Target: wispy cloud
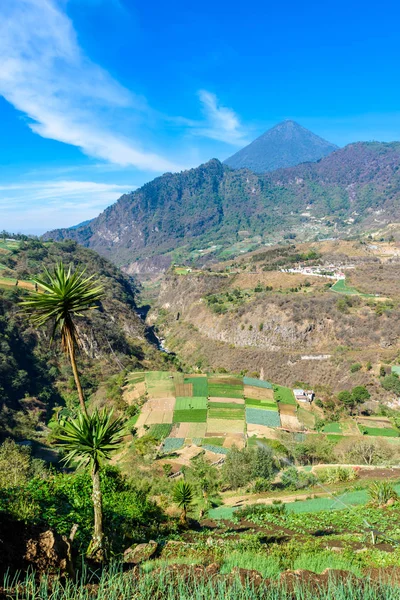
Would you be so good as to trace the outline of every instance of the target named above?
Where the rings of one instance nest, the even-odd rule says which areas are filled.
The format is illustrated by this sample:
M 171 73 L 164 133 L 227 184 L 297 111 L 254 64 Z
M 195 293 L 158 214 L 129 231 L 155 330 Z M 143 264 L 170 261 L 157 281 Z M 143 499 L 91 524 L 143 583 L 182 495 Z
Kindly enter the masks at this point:
M 0 93 L 13 105 L 29 117 L 31 129 L 43 137 L 58 140 L 78 147 L 87 154 L 117 164 L 131 166 L 152 171 L 179 170 L 180 166 L 157 154 L 143 149 L 137 142 L 115 133 L 115 125 L 111 117 L 112 113 L 129 111 L 138 115 L 148 110 L 146 102 L 123 87 L 106 72 L 87 58 L 79 47 L 73 26 L 67 15 L 51 0 L 15 0 L 0 3 Z
M 13 230 L 40 230 L 71 225 L 95 216 L 127 190 L 126 186 L 74 180 L 79 178 L 96 179 L 95 171 L 116 170 L 125 171 L 125 177 L 132 167 L 141 170 L 138 181 L 142 183 L 153 173 L 182 170 L 208 159 L 213 151 L 209 146 L 205 150 L 202 143 L 188 145 L 185 133 L 237 146 L 247 142 L 245 129 L 236 113 L 230 108 L 224 107 L 214 94 L 204 89 L 198 93 L 204 118 L 191 119 L 166 115 L 152 108 L 144 98 L 125 88 L 106 71 L 90 60 L 79 45 L 73 24 L 64 10 L 68 0 L 0 0 L 0 94 L 22 113 L 31 130 L 41 136 L 75 146 L 89 156 L 100 160 L 96 165 L 83 165 L 84 172 L 79 172 L 80 166 L 60 167 L 58 173 L 25 172 L 24 180 L 30 182 L 0 187 L 0 209 L 3 223 Z M 156 149 L 154 131 L 163 131 L 166 137 L 173 136 L 175 141 L 181 140 L 182 146 L 179 152 L 183 160 L 169 159 L 171 144 L 168 139 L 168 154 Z M 114 5 L 125 10 L 123 1 L 113 0 Z M 97 3 L 101 0 L 84 0 Z M 169 130 L 168 123 L 175 126 Z
M 107 72 L 88 58 L 79 46 L 73 24 L 56 0 L 14 0 L 10 2 L 0 2 L 0 93 L 17 109 L 26 115 L 30 129 L 43 137 L 60 141 L 78 147 L 89 156 L 101 159 L 116 165 L 131 166 L 142 170 L 155 172 L 174 171 L 193 165 L 181 165 L 148 148 L 143 148 L 138 139 L 144 126 L 170 120 L 180 125 L 182 134 L 188 131 L 195 135 L 239 146 L 246 142 L 246 133 L 235 111 L 220 104 L 215 95 L 205 90 L 199 92 L 204 120 L 169 117 L 152 110 L 145 99 L 136 95 L 124 87 Z M 133 128 L 133 133 L 128 135 L 121 133 Z
M 5 223 L 9 223 L 8 228 L 17 231 L 37 231 L 43 232 L 48 229 L 58 227 L 67 227 L 96 216 L 110 204 L 123 194 L 133 190 L 137 186 L 100 183 L 88 181 L 48 181 L 26 182 L 0 186 L 0 211 Z
M 250 142 L 247 138 L 248 132 L 241 123 L 239 118 L 233 109 L 223 106 L 219 101 L 216 95 L 206 90 L 199 90 L 199 96 L 205 118 L 204 123 L 200 123 L 193 129 L 193 133 L 230 144 L 240 146 Z

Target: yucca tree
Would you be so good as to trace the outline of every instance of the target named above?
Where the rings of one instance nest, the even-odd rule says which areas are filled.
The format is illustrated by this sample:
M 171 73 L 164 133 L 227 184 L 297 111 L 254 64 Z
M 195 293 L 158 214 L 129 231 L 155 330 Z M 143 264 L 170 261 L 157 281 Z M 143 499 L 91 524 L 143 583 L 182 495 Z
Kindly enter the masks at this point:
M 91 415 L 80 412 L 77 417 L 64 420 L 60 424 L 60 431 L 58 435 L 57 445 L 63 448 L 66 453 L 62 460 L 66 464 L 77 463 L 78 467 L 90 467 L 92 480 L 92 497 L 94 512 L 94 527 L 92 539 L 87 553 L 89 557 L 101 563 L 105 558 L 105 550 L 103 524 L 102 496 L 100 484 L 100 470 L 103 463 L 111 458 L 111 454 L 120 447 L 124 432 L 123 423 L 120 418 L 113 420 L 113 411 L 104 410 L 100 412 L 96 409 Z
M 71 365 L 82 411 L 87 414 L 84 397 L 76 362 L 76 351 L 80 344 L 79 334 L 74 321 L 75 317 L 83 316 L 84 311 L 96 309 L 103 294 L 103 288 L 94 282 L 94 275 L 85 277 L 85 269 L 78 268 L 73 272 L 70 265 L 67 270 L 62 261 L 53 268 L 55 269 L 51 272 L 45 268 L 43 278 L 37 278 L 33 279 L 37 291 L 31 293 L 29 298 L 21 302 L 21 306 L 29 313 L 32 323 L 37 326 L 41 326 L 49 322 L 53 323 L 53 329 L 51 337 L 52 342 L 57 331 L 60 333 L 62 350 L 68 355 Z
M 173 499 L 179 508 L 182 508 L 181 521 L 183 525 L 187 525 L 187 512 L 189 508 L 192 504 L 194 500 L 194 495 L 192 486 L 187 482 L 183 480 L 179 480 L 176 484 L 173 489 Z

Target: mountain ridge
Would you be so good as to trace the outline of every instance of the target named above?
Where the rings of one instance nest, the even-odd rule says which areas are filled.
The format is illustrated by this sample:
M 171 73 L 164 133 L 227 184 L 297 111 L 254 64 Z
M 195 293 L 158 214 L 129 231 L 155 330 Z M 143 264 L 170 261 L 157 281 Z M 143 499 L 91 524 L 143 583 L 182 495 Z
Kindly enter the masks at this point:
M 315 162 L 335 151 L 338 147 L 291 120 L 286 120 L 268 130 L 249 144 L 224 161 L 224 163 L 234 169 L 247 168 L 257 173 L 263 173 L 273 171 L 280 168 L 284 168 L 307 162 Z
M 259 244 L 271 241 L 271 236 L 282 237 L 292 230 L 298 235 L 315 235 L 320 231 L 326 236 L 353 233 L 369 227 L 374 228 L 400 219 L 400 143 L 359 142 L 340 149 L 315 163 L 307 163 L 259 175 L 247 170 L 234 170 L 215 159 L 196 168 L 180 173 L 162 175 L 132 193 L 123 195 L 120 199 L 88 224 L 76 229 L 56 230 L 43 235 L 44 239 L 71 239 L 90 247 L 128 269 L 143 262 L 168 256 L 165 265 L 177 260 L 177 250 L 183 249 L 187 258 L 194 248 L 206 248 L 211 245 L 231 246 L 243 239 L 243 232 L 247 232 L 249 238 L 256 236 Z

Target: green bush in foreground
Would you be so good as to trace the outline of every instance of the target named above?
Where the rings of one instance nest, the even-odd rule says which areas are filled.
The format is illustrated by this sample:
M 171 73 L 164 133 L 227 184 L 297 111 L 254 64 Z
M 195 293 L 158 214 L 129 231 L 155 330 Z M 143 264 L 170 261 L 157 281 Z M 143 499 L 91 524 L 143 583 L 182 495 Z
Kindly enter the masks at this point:
M 233 446 L 228 453 L 224 464 L 221 471 L 224 482 L 233 490 L 246 485 L 257 478 L 261 478 L 265 480 L 271 480 L 277 469 L 276 462 L 273 452 L 269 446 L 261 446 L 249 448 L 245 448 L 241 450 Z
M 339 466 L 335 467 L 327 467 L 318 469 L 317 474 L 317 479 L 322 483 L 334 483 L 341 482 L 352 481 L 358 477 L 357 471 L 356 471 L 351 467 L 346 467 Z
M 49 473 L 46 477 L 36 476 L 20 487 L 0 489 L 0 510 L 9 513 L 12 517 L 30 524 L 37 524 L 43 527 L 49 527 L 63 535 L 69 535 L 73 522 L 79 525 L 74 544 L 79 553 L 85 552 L 90 542 L 93 526 L 92 486 L 90 472 L 82 471 L 71 474 L 65 473 Z M 149 499 L 149 491 L 143 487 L 137 487 L 116 468 L 107 466 L 100 473 L 101 488 L 103 493 L 103 505 L 105 521 L 105 533 L 113 553 L 119 553 L 134 542 L 144 541 L 146 535 L 154 535 L 160 524 L 164 519 L 161 509 Z

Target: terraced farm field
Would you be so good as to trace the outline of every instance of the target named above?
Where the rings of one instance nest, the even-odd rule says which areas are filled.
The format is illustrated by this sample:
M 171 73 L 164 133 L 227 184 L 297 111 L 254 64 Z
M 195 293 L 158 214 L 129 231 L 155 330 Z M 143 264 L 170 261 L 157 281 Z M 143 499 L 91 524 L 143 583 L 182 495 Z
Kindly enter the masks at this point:
M 350 295 L 356 295 L 364 297 L 374 297 L 374 295 L 372 294 L 365 294 L 360 292 L 356 289 L 354 287 L 350 286 L 346 283 L 345 279 L 339 279 L 335 284 L 331 286 L 331 290 L 337 293 L 345 294 Z
M 267 440 L 279 440 L 279 435 L 291 433 L 296 441 L 304 441 L 306 437 L 315 435 L 315 414 L 311 407 L 305 408 L 297 403 L 291 389 L 252 378 L 220 374 L 205 375 L 170 372 L 151 371 L 128 374 L 124 397 L 129 406 L 137 402 L 141 406 L 140 413 L 131 424 L 136 427 L 138 436 L 151 435 L 160 443 L 160 455 L 173 453 L 187 447 L 198 447 L 221 457 L 234 445 L 240 448 Z M 358 420 L 350 418 L 342 422 L 326 423 L 320 434 L 335 444 L 348 435 L 350 440 L 367 436 L 373 440 L 381 436 L 394 443 L 399 441 L 399 432 L 392 427 L 389 419 L 383 418 L 359 417 Z
M 31 282 L 23 280 L 19 280 L 11 278 L 1 277 L 1 271 L 0 273 L 0 286 L 9 288 L 10 287 L 14 287 L 14 288 L 18 287 L 24 289 L 30 290 L 34 290 L 35 288 L 34 284 Z
M 22 280 L 17 277 L 17 275 L 14 277 L 8 276 L 4 276 L 6 271 L 13 275 L 12 269 L 8 269 L 7 265 L 3 264 L 2 260 L 15 249 L 19 248 L 21 242 L 17 240 L 8 240 L 0 239 L 0 287 L 5 288 L 12 288 L 18 287 L 24 289 L 30 290 L 34 290 L 35 288 L 34 284 L 30 281 L 26 280 Z
M 3 240 L 5 239 L 1 239 L 0 242 L 0 251 L 3 251 L 4 253 L 9 252 L 15 249 L 19 248 L 21 242 L 18 240 L 9 239 Z

